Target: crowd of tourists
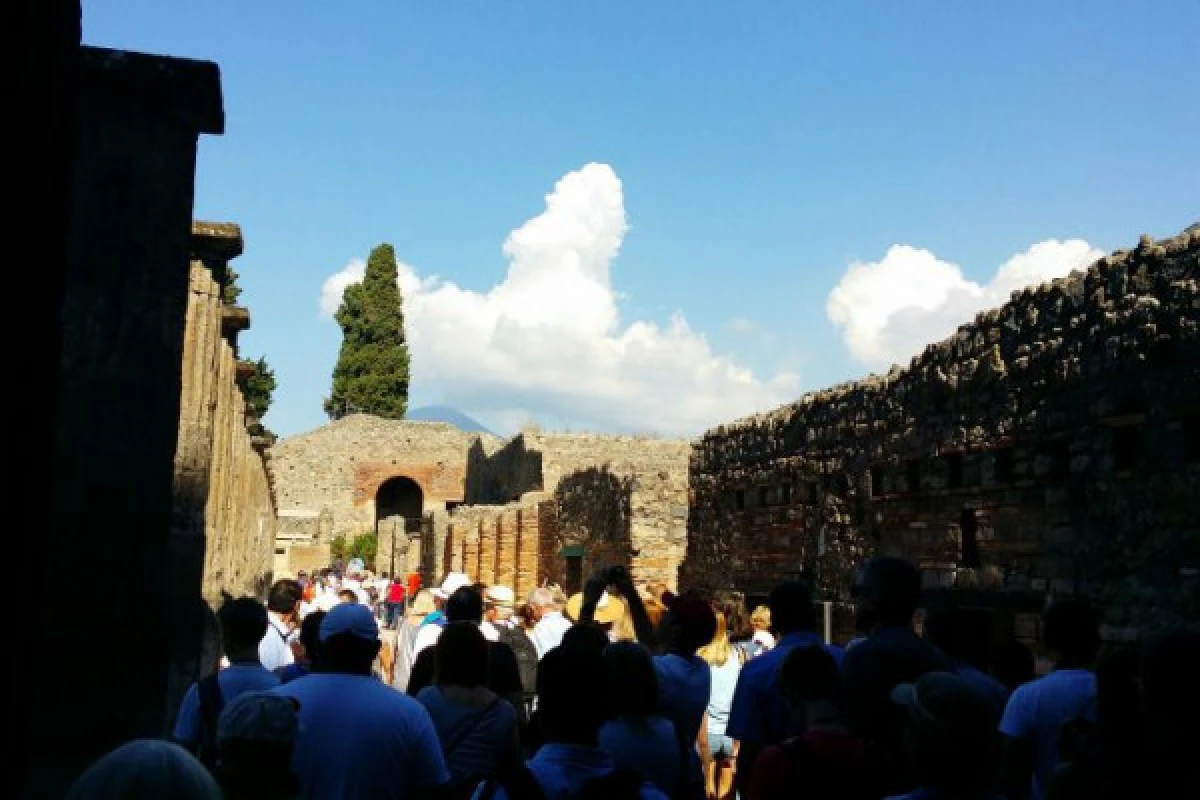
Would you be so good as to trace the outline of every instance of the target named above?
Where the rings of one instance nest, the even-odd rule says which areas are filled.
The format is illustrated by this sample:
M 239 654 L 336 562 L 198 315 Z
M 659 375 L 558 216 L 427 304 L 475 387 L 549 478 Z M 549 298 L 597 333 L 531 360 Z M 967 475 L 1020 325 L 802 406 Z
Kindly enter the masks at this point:
M 1032 651 L 1016 642 L 996 643 L 966 608 L 929 608 L 915 626 L 921 595 L 920 571 L 904 560 L 877 556 L 860 565 L 852 589 L 858 635 L 842 647 L 820 634 L 811 586 L 800 580 L 779 584 L 761 608 L 748 609 L 740 596 L 637 586 L 623 567 L 600 570 L 572 597 L 553 586 L 541 586 L 519 601 L 509 586 L 476 584 L 459 572 L 428 588 L 393 576 L 368 591 L 361 578 L 322 575 L 275 582 L 264 605 L 252 598 L 231 599 L 218 611 L 223 647 L 222 667 L 188 688 L 170 740 L 135 740 L 102 757 L 74 784 L 71 797 L 300 798 L 586 799 L 763 800 L 782 798 L 949 800 L 1073 800 L 1085 798 L 1199 797 L 1200 633 L 1182 630 L 1160 632 L 1128 645 L 1103 647 L 1094 610 L 1077 598 L 1055 598 L 1043 611 L 1041 638 L 1049 668 L 1037 669 Z

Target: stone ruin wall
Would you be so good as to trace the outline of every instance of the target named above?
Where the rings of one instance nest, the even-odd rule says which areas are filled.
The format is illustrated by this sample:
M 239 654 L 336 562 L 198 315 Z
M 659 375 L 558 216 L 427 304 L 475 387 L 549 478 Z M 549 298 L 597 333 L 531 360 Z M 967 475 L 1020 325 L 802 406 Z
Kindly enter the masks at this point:
M 355 413 L 310 432 L 284 439 L 271 448 L 271 468 L 276 487 L 280 516 L 288 532 L 298 538 L 306 533 L 312 538 L 324 541 L 342 534 L 349 538 L 373 530 L 375 523 L 375 497 L 380 486 L 391 477 L 408 477 L 420 487 L 426 511 L 464 501 L 468 459 L 475 445 L 489 452 L 498 448 L 501 440 L 491 436 L 466 433 L 445 423 L 391 420 Z M 321 515 L 326 514 L 329 522 L 322 526 L 317 525 Z
M 264 459 L 265 443 L 247 433 L 246 404 L 239 385 L 238 333 L 250 325 L 247 310 L 225 304 L 222 297 L 228 261 L 242 253 L 243 244 L 240 229 L 232 224 L 195 222 L 192 231 L 193 250 L 189 273 L 189 289 L 183 342 L 182 379 L 179 436 L 175 457 L 174 534 L 197 538 L 203 550 L 203 594 L 212 607 L 220 605 L 222 593 L 263 597 L 271 579 L 276 523 L 274 495 Z
M 945 591 L 999 610 L 1019 637 L 1030 640 L 1047 594 L 1081 591 L 1096 599 L 1107 612 L 1111 635 L 1130 635 L 1134 626 L 1200 616 L 1200 321 L 1200 225 L 1160 243 L 1145 236 L 1133 251 L 1119 251 L 1065 278 L 1018 292 L 1003 307 L 983 313 L 949 339 L 930 346 L 905 369 L 807 395 L 788 407 L 711 430 L 696 443 L 691 457 L 691 503 L 683 583 L 764 592 L 786 575 L 815 574 L 825 599 L 845 600 L 853 565 L 866 553 L 900 554 L 921 565 L 930 603 Z
M 529 430 L 521 433 L 496 453 L 497 463 L 482 464 L 472 471 L 486 477 L 485 486 L 531 487 L 520 496 L 504 498 L 499 491 L 484 496 L 494 504 L 463 506 L 450 512 L 444 541 L 430 541 L 428 547 L 443 551 L 443 568 L 463 571 L 478 581 L 511 584 L 520 596 L 546 581 L 566 586 L 566 553 L 579 554 L 583 578 L 602 565 L 622 564 L 630 568 L 636 580 L 657 581 L 676 588 L 678 568 L 686 549 L 688 442 L 647 437 L 552 433 Z

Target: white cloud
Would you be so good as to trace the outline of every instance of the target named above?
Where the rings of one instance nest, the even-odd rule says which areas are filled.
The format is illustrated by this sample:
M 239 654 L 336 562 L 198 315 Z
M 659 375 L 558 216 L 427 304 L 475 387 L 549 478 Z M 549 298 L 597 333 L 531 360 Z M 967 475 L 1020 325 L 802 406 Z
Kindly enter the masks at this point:
M 502 282 L 482 294 L 401 265 L 400 276 L 412 362 L 414 394 L 421 400 L 457 406 L 490 422 L 532 418 L 577 428 L 694 434 L 720 422 L 785 403 L 798 393 L 798 377 L 785 371 L 765 379 L 712 350 L 703 334 L 692 329 L 679 311 L 663 326 L 645 320 L 622 322 L 609 272 L 628 229 L 620 180 L 609 165 L 593 163 L 564 176 L 545 199 L 545 210 L 510 233 L 502 248 L 510 266 Z M 324 282 L 320 308 L 325 316 L 335 311 L 345 286 L 362 278 L 362 262 L 356 260 Z
M 748 319 L 741 317 L 736 317 L 729 320 L 726 324 L 726 328 L 730 333 L 741 336 L 749 335 L 757 331 L 757 327 Z
M 928 344 L 948 337 L 962 324 L 971 321 L 978 312 L 1007 302 L 1012 291 L 1065 275 L 1098 259 L 1104 254 L 1081 239 L 1043 241 L 1014 256 L 999 267 L 988 283 L 982 285 L 965 278 L 959 266 L 939 259 L 931 251 L 904 245 L 891 246 L 881 261 L 852 264 L 827 299 L 826 312 L 831 322 L 842 330 L 843 339 L 852 356 L 871 367 L 882 370 L 896 363 L 904 363 Z

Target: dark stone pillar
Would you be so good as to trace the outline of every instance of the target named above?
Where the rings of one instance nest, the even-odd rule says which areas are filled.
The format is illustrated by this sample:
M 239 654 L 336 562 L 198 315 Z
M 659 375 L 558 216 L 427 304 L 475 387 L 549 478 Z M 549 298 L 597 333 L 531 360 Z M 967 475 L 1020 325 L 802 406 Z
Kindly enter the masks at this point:
M 55 494 L 39 555 L 57 578 L 34 586 L 46 622 L 37 640 L 38 668 L 27 684 L 34 706 L 27 733 L 34 758 L 25 794 L 58 797 L 85 766 L 113 747 L 134 737 L 161 736 L 166 730 L 167 677 L 171 658 L 182 647 L 168 600 L 179 593 L 169 591 L 173 463 L 179 425 L 182 344 L 187 297 L 197 135 L 224 129 L 219 74 L 216 64 L 83 47 L 64 292 L 58 418 L 46 445 L 53 448 Z M 201 639 L 191 642 L 198 658 Z

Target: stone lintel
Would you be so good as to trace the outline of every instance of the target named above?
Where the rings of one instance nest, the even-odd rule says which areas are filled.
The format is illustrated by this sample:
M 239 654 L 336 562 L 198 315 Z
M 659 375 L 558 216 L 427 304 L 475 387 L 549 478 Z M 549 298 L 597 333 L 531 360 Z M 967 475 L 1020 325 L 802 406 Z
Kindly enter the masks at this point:
M 203 261 L 211 266 L 213 262 L 227 262 L 243 254 L 244 243 L 240 227 L 233 223 L 228 223 L 193 220 L 192 225 L 191 257 Z
M 222 334 L 231 341 L 235 340 L 237 335 L 250 327 L 250 315 L 247 308 L 238 306 L 222 306 L 221 313 Z
M 97 105 L 136 111 L 156 116 L 170 117 L 197 133 L 223 134 L 225 122 L 218 64 L 210 62 L 88 46 L 81 48 L 82 89 L 89 101 Z
M 235 373 L 237 381 L 243 381 L 253 376 L 257 370 L 257 363 L 253 361 L 243 360 L 236 361 Z

